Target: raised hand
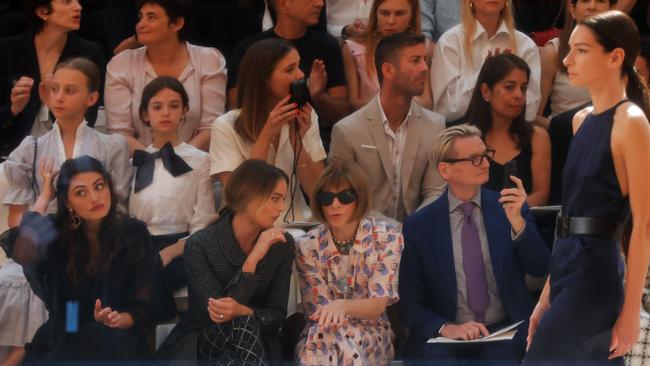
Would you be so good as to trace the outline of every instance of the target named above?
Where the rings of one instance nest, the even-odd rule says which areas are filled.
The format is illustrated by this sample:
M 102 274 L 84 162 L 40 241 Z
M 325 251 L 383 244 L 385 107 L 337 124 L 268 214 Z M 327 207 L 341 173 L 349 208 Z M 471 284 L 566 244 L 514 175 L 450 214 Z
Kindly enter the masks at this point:
M 23 76 L 16 81 L 11 91 L 10 97 L 11 105 L 10 109 L 13 116 L 15 116 L 22 112 L 29 100 L 31 93 L 31 89 L 35 81 L 31 77 Z
M 523 182 L 518 178 L 511 175 L 510 178 L 516 184 L 516 188 L 506 188 L 501 191 L 501 197 L 499 200 L 503 207 L 507 217 L 515 233 L 519 233 L 523 228 L 526 220 L 522 217 L 521 212 L 522 207 L 526 201 L 527 195 L 523 187 Z

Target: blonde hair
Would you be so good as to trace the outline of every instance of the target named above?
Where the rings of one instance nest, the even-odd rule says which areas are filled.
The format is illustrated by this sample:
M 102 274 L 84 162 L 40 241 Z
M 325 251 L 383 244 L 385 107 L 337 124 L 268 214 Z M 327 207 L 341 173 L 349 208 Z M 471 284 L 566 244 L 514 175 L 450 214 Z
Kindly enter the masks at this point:
M 310 197 L 310 208 L 315 218 L 322 223 L 326 222 L 322 207 L 318 203 L 315 196 L 321 191 L 329 187 L 341 187 L 347 184 L 355 191 L 357 207 L 353 215 L 352 220 L 356 221 L 362 219 L 368 214 L 370 207 L 369 182 L 366 175 L 360 166 L 353 161 L 349 160 L 340 162 L 336 161 L 326 167 L 316 182 L 314 189 Z
M 467 124 L 463 124 L 451 127 L 450 127 L 442 131 L 439 135 L 434 145 L 433 154 L 433 158 L 434 166 L 438 166 L 439 163 L 449 159 L 456 154 L 454 147 L 454 141 L 459 138 L 474 137 L 481 138 L 481 131 L 475 126 Z
M 368 22 L 363 39 L 363 43 L 366 48 L 366 52 L 364 56 L 366 61 L 366 73 L 371 77 L 376 74 L 375 64 L 374 60 L 375 52 L 379 38 L 376 34 L 377 30 L 377 15 L 378 7 L 387 0 L 374 0 L 370 10 Z M 409 27 L 408 32 L 412 34 L 421 34 L 420 4 L 419 0 L 404 0 L 411 5 L 412 18 Z
M 461 22 L 464 32 L 464 43 L 463 47 L 466 55 L 471 61 L 472 57 L 471 49 L 473 37 L 476 30 L 476 20 L 473 8 L 470 4 L 472 4 L 474 0 L 461 0 Z M 515 31 L 515 23 L 512 11 L 512 0 L 506 0 L 504 8 L 501 11 L 499 17 L 499 25 L 503 22 L 505 22 L 510 38 L 510 47 L 513 53 L 515 53 L 517 49 L 517 45 Z

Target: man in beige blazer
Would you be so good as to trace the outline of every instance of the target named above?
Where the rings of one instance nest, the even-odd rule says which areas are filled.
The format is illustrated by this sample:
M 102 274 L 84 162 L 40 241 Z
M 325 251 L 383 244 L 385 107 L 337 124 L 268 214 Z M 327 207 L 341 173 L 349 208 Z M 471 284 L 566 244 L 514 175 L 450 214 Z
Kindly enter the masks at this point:
M 379 94 L 363 107 L 334 125 L 329 157 L 331 161 L 354 160 L 363 168 L 369 179 L 371 187 L 372 209 L 400 222 L 420 207 L 435 200 L 443 192 L 445 185 L 431 161 L 434 142 L 439 134 L 445 127 L 444 117 L 419 106 L 412 98 L 423 93 L 428 72 L 428 67 L 425 60 L 426 48 L 424 36 L 402 33 L 384 37 L 377 46 L 375 61 L 381 88 Z

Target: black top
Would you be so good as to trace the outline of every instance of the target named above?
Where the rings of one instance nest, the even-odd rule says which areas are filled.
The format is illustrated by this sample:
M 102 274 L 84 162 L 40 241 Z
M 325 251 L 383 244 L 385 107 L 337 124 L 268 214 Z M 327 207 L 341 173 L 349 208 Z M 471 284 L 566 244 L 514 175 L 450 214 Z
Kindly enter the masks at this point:
M 331 35 L 308 30 L 304 36 L 299 39 L 289 40 L 296 48 L 301 58 L 300 63 L 300 68 L 304 73 L 307 79 L 309 76 L 314 59 L 320 59 L 324 61 L 327 73 L 327 82 L 326 89 L 338 86 L 345 86 L 346 82 L 341 51 L 337 40 Z M 230 89 L 236 87 L 240 63 L 247 49 L 255 42 L 259 40 L 273 38 L 282 38 L 275 33 L 272 28 L 266 31 L 247 38 L 237 45 L 228 63 L 228 81 L 227 88 Z
M 253 309 L 272 359 L 278 352 L 282 353 L 281 347 L 271 347 L 269 341 L 277 337 L 286 317 L 290 282 L 294 252 L 294 241 L 290 235 L 285 234 L 287 242 L 273 244 L 266 255 L 257 265 L 255 273 L 242 272 L 242 266 L 247 256 L 240 248 L 232 228 L 233 213 L 225 211 L 217 222 L 191 235 L 186 241 L 184 256 L 188 285 L 189 304 L 187 314 L 176 326 L 161 348 L 161 357 L 167 358 L 196 359 L 197 337 L 202 329 L 213 324 L 207 310 L 208 298 L 230 297 L 238 302 Z
M 628 197 L 623 195 L 616 174 L 611 149 L 611 135 L 616 109 L 624 100 L 607 110 L 598 114 L 589 114 L 585 119 L 573 137 L 567 158 L 563 175 L 562 204 L 563 213 L 569 216 L 580 216 L 597 217 L 620 221 L 626 217 L 629 209 Z
M 234 1 L 196 0 L 192 4 L 192 16 L 188 24 L 190 41 L 194 44 L 218 48 L 227 60 L 230 61 L 231 54 L 238 43 L 250 36 L 262 32 L 262 23 L 265 10 L 265 0 Z M 310 27 L 311 30 L 323 33 L 327 33 L 326 24 L 326 10 L 323 8 L 317 25 Z M 274 8 L 270 7 L 269 12 L 274 23 L 276 19 Z
M 517 162 L 517 166 L 518 178 L 520 178 L 527 193 L 530 193 L 532 189 L 532 171 L 531 167 L 532 151 L 532 144 L 530 143 L 521 150 L 519 154 L 512 159 Z M 495 161 L 490 162 L 489 175 L 489 181 L 483 185 L 484 187 L 497 192 L 503 190 L 504 176 L 504 165 L 500 164 Z
M 100 299 L 103 307 L 110 307 L 114 310 L 128 313 L 134 318 L 134 324 L 128 331 L 145 336 L 153 325 L 154 304 L 152 294 L 155 282 L 161 274 L 156 252 L 144 223 L 126 216 L 121 216 L 121 224 L 115 233 L 119 239 L 107 268 L 95 275 L 88 275 L 81 267 L 74 283 L 67 273 L 68 256 L 64 241 L 57 235 L 53 216 L 44 217 L 34 212 L 29 212 L 24 215 L 20 228 L 21 232 L 36 233 L 38 253 L 33 261 L 26 262 L 24 257 L 15 253 L 25 253 L 35 243 L 25 240 L 15 240 L 7 252 L 15 254 L 14 259 L 24 267 L 24 272 L 34 292 L 43 300 L 49 313 L 49 320 L 42 325 L 32 342 L 31 348 L 40 350 L 46 354 L 57 354 L 62 349 L 66 348 L 71 336 L 65 331 L 66 317 L 66 304 L 69 300 L 78 302 L 78 330 L 94 322 L 94 308 L 96 299 Z M 54 240 L 46 240 L 48 235 Z
M 38 90 L 40 80 L 40 71 L 34 43 L 34 33 L 30 31 L 22 35 L 7 38 L 0 40 L 0 156 L 6 156 L 19 144 L 22 139 L 30 134 L 32 126 L 41 105 Z M 85 57 L 96 63 L 102 73 L 104 73 L 106 62 L 101 48 L 98 44 L 80 38 L 70 31 L 66 43 L 57 63 L 75 57 Z M 30 98 L 23 111 L 16 116 L 12 116 L 10 109 L 11 105 L 10 97 L 13 86 L 23 75 L 34 79 L 34 83 L 31 91 Z M 99 102 L 87 110 L 86 118 L 91 126 L 95 123 Z M 99 96 L 103 94 L 102 89 Z

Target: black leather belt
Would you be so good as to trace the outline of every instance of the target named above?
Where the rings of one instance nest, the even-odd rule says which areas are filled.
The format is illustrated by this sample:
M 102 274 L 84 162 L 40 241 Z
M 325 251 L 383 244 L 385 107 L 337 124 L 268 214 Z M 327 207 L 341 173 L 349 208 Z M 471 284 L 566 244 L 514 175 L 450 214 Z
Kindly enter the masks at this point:
M 556 235 L 561 238 L 565 238 L 571 235 L 587 235 L 600 237 L 612 240 L 617 242 L 621 240 L 625 224 L 613 220 L 604 218 L 588 217 L 580 217 L 558 216 L 556 224 Z

